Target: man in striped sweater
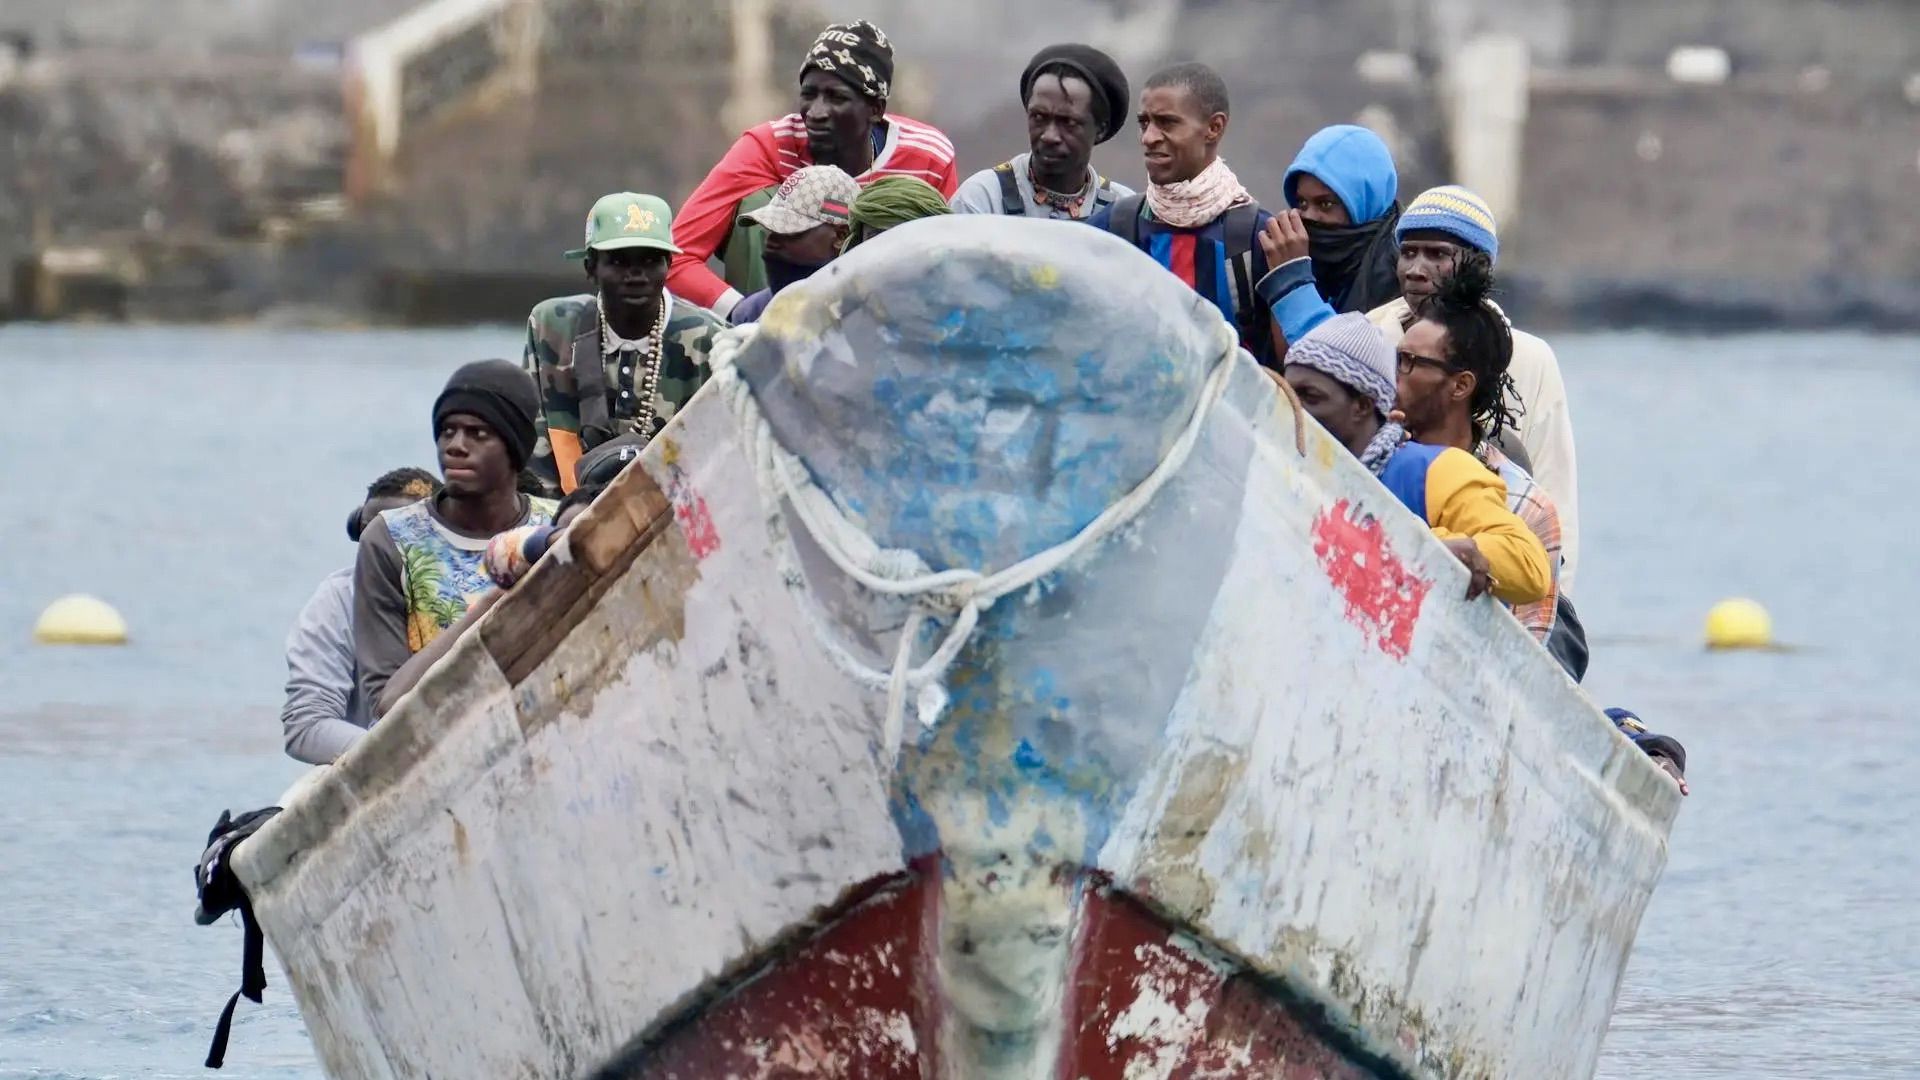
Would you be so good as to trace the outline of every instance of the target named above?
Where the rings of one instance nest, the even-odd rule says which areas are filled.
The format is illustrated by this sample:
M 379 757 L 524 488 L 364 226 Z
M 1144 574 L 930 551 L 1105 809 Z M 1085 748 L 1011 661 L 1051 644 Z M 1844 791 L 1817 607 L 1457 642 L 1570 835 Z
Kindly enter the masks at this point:
M 925 181 L 949 198 L 958 186 L 953 145 L 933 126 L 886 112 L 893 79 L 893 51 L 887 37 L 868 21 L 829 25 L 812 46 L 800 71 L 800 110 L 746 131 L 689 197 L 674 221 L 674 241 L 683 251 L 673 260 L 668 284 L 673 293 L 726 317 L 742 297 L 767 287 L 762 259 L 765 231 L 746 216 L 766 204 L 786 177 L 809 165 L 835 165 L 864 185 L 883 176 L 908 176 Z M 723 260 L 724 274 L 714 274 L 707 261 L 716 256 Z

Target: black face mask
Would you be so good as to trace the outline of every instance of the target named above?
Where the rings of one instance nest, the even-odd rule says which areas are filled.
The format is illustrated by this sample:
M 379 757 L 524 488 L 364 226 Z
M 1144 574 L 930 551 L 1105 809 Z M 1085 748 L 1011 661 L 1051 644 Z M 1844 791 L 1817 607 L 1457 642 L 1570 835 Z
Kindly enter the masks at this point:
M 763 252 L 762 259 L 768 284 L 775 296 L 788 286 L 807 278 L 827 264 L 826 262 L 810 263 L 799 263 L 770 252 Z
M 1327 225 L 1309 220 L 1304 221 L 1310 241 L 1310 253 L 1316 285 L 1323 298 L 1340 313 L 1369 311 L 1400 296 L 1397 274 L 1398 245 L 1394 233 L 1401 209 L 1397 202 L 1378 219 L 1361 225 Z

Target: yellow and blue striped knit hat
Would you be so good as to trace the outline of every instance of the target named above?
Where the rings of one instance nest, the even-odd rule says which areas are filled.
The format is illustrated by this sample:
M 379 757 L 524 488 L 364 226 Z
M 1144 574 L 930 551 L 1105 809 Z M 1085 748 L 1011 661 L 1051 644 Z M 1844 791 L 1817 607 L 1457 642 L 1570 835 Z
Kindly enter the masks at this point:
M 1498 244 L 1494 215 L 1486 202 L 1468 189 L 1454 184 L 1427 190 L 1416 197 L 1401 216 L 1396 229 L 1396 240 L 1402 240 L 1410 231 L 1431 230 L 1445 233 L 1497 260 Z

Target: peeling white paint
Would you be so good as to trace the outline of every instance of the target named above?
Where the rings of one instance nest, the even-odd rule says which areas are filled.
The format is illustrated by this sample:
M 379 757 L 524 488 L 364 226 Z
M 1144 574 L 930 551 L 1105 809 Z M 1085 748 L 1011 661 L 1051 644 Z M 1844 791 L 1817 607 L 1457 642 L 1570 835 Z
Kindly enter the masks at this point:
M 1144 966 L 1134 977 L 1133 998 L 1108 1029 L 1109 1046 L 1117 1046 L 1121 1040 L 1135 1039 L 1150 1049 L 1151 1059 L 1137 1056 L 1129 1061 L 1125 1074 L 1126 1080 L 1169 1080 L 1187 1059 L 1188 1047 L 1202 1037 L 1210 1010 L 1209 1001 L 1196 996 L 1180 1005 L 1174 999 L 1187 996 L 1190 989 L 1178 975 L 1169 972 L 1165 946 L 1139 946 L 1135 956 Z
M 762 514 L 752 501 L 709 499 L 716 528 L 729 539 L 683 587 L 692 559 L 670 528 L 521 685 L 509 687 L 476 636 L 470 636 L 339 765 L 320 771 L 288 801 L 280 828 L 249 840 L 246 875 L 262 925 L 282 961 L 328 1075 L 337 1079 L 442 1076 L 572 1077 L 619 1048 L 661 1011 L 861 882 L 905 867 L 872 746 L 877 725 L 870 696 L 825 665 L 776 573 L 768 544 L 732 543 L 733 536 L 765 535 Z M 674 426 L 686 438 L 677 464 L 703 492 L 752 490 L 722 413 L 695 409 Z M 684 632 L 635 649 L 666 591 L 684 590 Z M 457 820 L 469 854 L 458 858 L 449 838 Z
M 910 1017 L 899 1011 L 882 1012 L 871 1009 L 862 1009 L 861 1021 L 872 1039 L 893 1044 L 910 1060 L 919 1053 L 918 1041 Z

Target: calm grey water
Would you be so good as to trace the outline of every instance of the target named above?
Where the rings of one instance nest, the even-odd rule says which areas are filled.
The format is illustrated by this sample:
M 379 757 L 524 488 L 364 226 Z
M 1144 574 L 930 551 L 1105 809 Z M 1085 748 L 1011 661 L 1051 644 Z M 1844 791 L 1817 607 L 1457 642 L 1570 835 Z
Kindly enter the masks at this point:
M 1833 336 L 1706 339 L 1611 335 L 1559 339 L 1580 438 L 1586 534 L 1580 606 L 1596 642 L 1589 687 L 1602 704 L 1627 704 L 1689 745 L 1693 793 L 1673 834 L 1670 865 L 1642 930 L 1600 1073 L 1606 1077 L 1920 1077 L 1920 671 L 1913 644 L 1920 589 L 1911 554 L 1920 514 L 1899 500 L 1920 444 L 1920 340 Z M 318 579 L 353 556 L 340 524 L 368 480 L 393 465 L 433 463 L 427 411 L 445 373 L 464 359 L 517 353 L 514 331 L 343 334 L 249 330 L 0 327 L 0 502 L 13 516 L 0 566 L 0 1078 L 198 1077 L 212 1019 L 238 982 L 239 928 L 193 926 L 190 868 L 219 808 L 268 805 L 300 772 L 280 751 L 277 716 L 285 628 Z M 225 1076 L 313 1079 L 318 1069 L 273 963 L 265 1007 L 242 1005 Z M 45 603 L 68 591 L 94 591 L 122 609 L 137 640 L 121 650 L 53 650 L 30 644 L 30 625 Z M 1711 656 L 1695 647 L 1702 615 L 1715 599 L 1742 593 L 1765 600 L 1795 653 Z

